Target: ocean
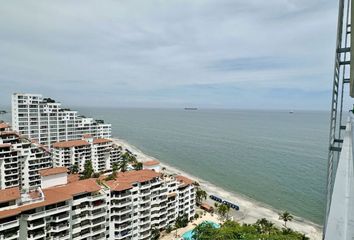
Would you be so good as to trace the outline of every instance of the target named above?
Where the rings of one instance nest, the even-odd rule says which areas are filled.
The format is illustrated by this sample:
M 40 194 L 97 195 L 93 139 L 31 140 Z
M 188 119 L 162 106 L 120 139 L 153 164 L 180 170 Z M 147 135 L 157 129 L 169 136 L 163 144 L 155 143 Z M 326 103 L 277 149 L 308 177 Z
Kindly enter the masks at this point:
M 133 109 L 83 108 L 75 108 L 84 115 L 104 120 L 112 125 L 113 136 L 126 140 L 137 147 L 142 151 L 166 163 L 212 183 L 229 191 L 241 194 L 279 210 L 286 210 L 295 215 L 322 225 L 324 216 L 327 151 L 328 147 L 329 113 L 317 111 L 295 111 L 292 115 L 288 111 L 244 110 L 206 110 L 188 111 L 181 109 Z

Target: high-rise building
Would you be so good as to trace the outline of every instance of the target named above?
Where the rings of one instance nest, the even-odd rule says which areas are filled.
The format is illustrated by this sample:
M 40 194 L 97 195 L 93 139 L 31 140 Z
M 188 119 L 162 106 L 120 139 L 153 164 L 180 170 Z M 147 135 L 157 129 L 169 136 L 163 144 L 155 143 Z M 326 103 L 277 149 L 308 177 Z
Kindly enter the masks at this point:
M 45 147 L 22 136 L 11 130 L 9 125 L 5 123 L 0 123 L 0 189 L 12 188 L 17 186 L 26 189 L 34 188 L 40 185 L 41 181 L 39 173 L 39 170 L 47 169 L 52 167 L 52 162 L 49 150 Z
M 95 172 L 99 172 L 107 170 L 112 168 L 114 164 L 119 162 L 122 158 L 122 147 L 115 145 L 112 140 L 103 138 L 94 138 L 90 135 L 84 135 L 83 139 L 79 140 L 74 140 L 58 142 L 52 145 L 52 151 L 54 166 L 64 166 L 70 169 L 71 168 L 76 165 L 79 172 L 84 171 L 84 166 L 86 161 L 91 161 L 92 163 L 93 169 Z
M 39 94 L 28 94 L 14 93 L 12 96 L 12 124 L 15 131 L 42 144 L 50 147 L 51 144 L 55 142 L 81 139 L 84 134 L 90 134 L 96 138 L 111 138 L 111 124 L 106 124 L 101 120 L 96 120 L 78 114 L 78 112 L 66 108 L 62 108 L 60 103 L 50 98 L 45 98 Z
M 132 171 L 118 174 L 116 179 L 107 181 L 92 179 L 68 181 L 66 170 L 62 168 L 54 168 L 41 171 L 42 188 L 39 187 L 22 195 L 17 187 L 4 190 L 0 190 L 1 201 L 0 210 L 0 239 L 52 239 L 56 240 L 69 239 L 88 239 L 92 240 L 101 239 L 147 240 L 151 238 L 152 229 L 162 229 L 174 223 L 178 214 L 190 217 L 194 216 L 195 202 L 195 194 L 193 185 L 191 180 L 182 177 L 166 176 L 151 170 Z M 183 207 L 179 203 L 188 196 L 189 201 L 184 201 Z M 180 188 L 184 189 L 183 194 Z

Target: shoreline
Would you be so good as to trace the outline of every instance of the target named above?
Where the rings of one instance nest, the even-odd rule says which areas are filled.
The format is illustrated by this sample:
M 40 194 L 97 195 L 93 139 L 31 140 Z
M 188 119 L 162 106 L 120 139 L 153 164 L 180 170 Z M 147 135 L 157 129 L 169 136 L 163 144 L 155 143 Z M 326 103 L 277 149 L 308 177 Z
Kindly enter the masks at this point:
M 213 194 L 233 202 L 240 206 L 240 210 L 233 214 L 234 220 L 243 223 L 254 223 L 261 218 L 265 218 L 273 222 L 278 227 L 283 227 L 283 221 L 279 220 L 278 214 L 280 211 L 268 205 L 250 198 L 239 193 L 228 191 L 207 181 L 168 164 L 166 164 L 155 158 L 144 153 L 139 149 L 125 140 L 115 137 L 111 139 L 117 144 L 127 149 L 137 156 L 137 160 L 143 162 L 150 160 L 156 160 L 160 162 L 161 168 L 165 167 L 167 173 L 174 173 L 183 175 L 195 181 L 199 182 L 200 186 L 206 191 L 208 195 Z M 294 221 L 286 223 L 288 227 L 296 231 L 303 233 L 312 240 L 322 240 L 322 227 L 317 224 L 302 218 L 294 216 Z M 206 200 L 210 202 L 209 199 Z

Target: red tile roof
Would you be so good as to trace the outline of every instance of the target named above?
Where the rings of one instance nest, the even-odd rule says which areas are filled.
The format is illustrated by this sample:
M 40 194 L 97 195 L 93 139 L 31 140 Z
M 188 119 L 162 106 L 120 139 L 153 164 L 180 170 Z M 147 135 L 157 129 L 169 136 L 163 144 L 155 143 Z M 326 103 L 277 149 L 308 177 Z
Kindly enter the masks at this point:
M 75 182 L 80 180 L 80 178 L 79 174 L 69 174 L 67 178 L 68 183 L 70 183 Z
M 7 202 L 21 198 L 20 197 L 20 191 L 18 187 L 14 187 L 12 188 L 0 190 L 0 203 L 5 202 Z
M 129 183 L 119 182 L 115 180 L 111 180 L 104 183 L 112 190 L 115 191 L 121 191 L 131 189 L 133 187 L 131 183 Z
M 0 212 L 0 219 L 8 217 L 17 215 L 24 211 L 53 204 L 69 200 L 75 195 L 82 193 L 96 192 L 100 190 L 101 188 L 97 183 L 95 179 L 85 179 L 87 180 L 82 180 L 67 184 L 67 185 L 49 188 L 43 190 L 44 196 L 44 201 L 37 202 L 30 204 L 20 206 L 14 209 L 5 210 Z M 7 190 L 0 190 L 0 199 L 4 195 L 2 191 L 9 191 Z M 17 198 L 21 197 L 20 196 L 18 191 L 18 193 Z M 16 194 L 16 190 L 11 190 L 14 191 Z
M 10 128 L 9 127 L 11 126 L 9 124 L 5 123 L 0 123 L 0 129 Z
M 142 183 L 153 179 L 161 176 L 161 174 L 151 170 L 144 169 L 144 170 L 121 172 L 117 173 L 116 179 L 105 182 L 107 186 L 111 188 L 113 190 L 120 191 L 132 188 L 132 184 L 138 182 Z M 104 180 L 104 177 L 100 179 Z
M 93 136 L 90 134 L 85 134 L 84 133 L 83 138 L 91 138 Z
M 53 167 L 55 168 L 50 168 L 42 170 L 39 171 L 40 175 L 43 176 L 47 176 L 59 174 L 63 173 L 67 173 L 68 171 L 66 167 Z
M 76 147 L 90 145 L 87 141 L 83 140 L 69 140 L 71 141 L 66 141 L 58 142 L 54 143 L 53 146 L 55 148 L 65 148 Z
M 96 138 L 98 139 L 94 139 L 93 142 L 95 144 L 105 143 L 112 142 L 112 140 L 103 138 Z
M 73 182 L 70 183 L 62 186 L 59 186 L 51 188 L 49 189 L 52 189 L 60 193 L 68 194 L 72 196 L 84 193 L 96 192 L 100 190 L 102 188 L 101 187 L 96 181 L 96 179 L 91 178 L 89 179 L 81 180 Z
M 159 161 L 155 160 L 151 160 L 149 161 L 143 162 L 143 165 L 146 166 L 153 166 L 158 165 L 161 163 Z
M 177 177 L 176 175 L 176 179 L 180 182 L 188 185 L 194 184 L 192 183 L 196 182 L 186 177 L 179 175 Z

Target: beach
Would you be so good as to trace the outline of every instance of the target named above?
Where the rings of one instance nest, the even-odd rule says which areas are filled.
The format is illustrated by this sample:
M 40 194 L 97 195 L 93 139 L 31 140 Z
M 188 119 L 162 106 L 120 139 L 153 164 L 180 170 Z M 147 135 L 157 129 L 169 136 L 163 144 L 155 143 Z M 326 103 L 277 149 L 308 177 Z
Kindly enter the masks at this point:
M 151 160 L 156 160 L 160 162 L 162 168 L 166 168 L 166 173 L 174 173 L 186 176 L 187 177 L 198 182 L 202 188 L 208 193 L 208 195 L 212 194 L 235 203 L 240 206 L 240 210 L 236 212 L 232 211 L 230 214 L 235 221 L 242 223 L 254 223 L 261 218 L 265 218 L 273 222 L 277 227 L 283 227 L 284 222 L 279 219 L 279 211 L 271 207 L 242 195 L 234 192 L 227 191 L 207 181 L 196 177 L 191 174 L 164 163 L 160 160 L 147 155 L 134 146 L 122 139 L 117 138 L 113 138 L 113 140 L 117 145 L 121 145 L 123 148 L 127 149 L 137 156 L 137 160 L 143 162 Z M 318 240 L 322 239 L 322 231 L 321 226 L 301 218 L 294 216 L 294 220 L 287 223 L 288 227 L 296 231 L 306 234 L 306 236 L 314 240 Z

